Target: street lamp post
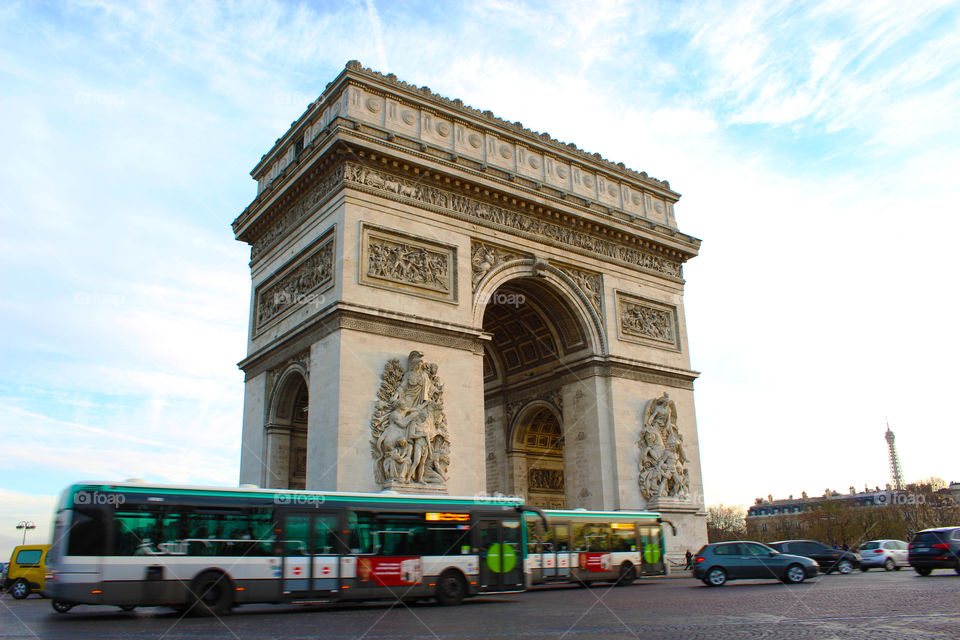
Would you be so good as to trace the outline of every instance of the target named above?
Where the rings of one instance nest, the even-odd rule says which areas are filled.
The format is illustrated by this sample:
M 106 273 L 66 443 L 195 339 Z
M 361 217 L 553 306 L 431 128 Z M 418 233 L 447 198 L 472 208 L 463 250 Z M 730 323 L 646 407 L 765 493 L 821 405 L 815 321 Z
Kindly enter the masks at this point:
M 25 538 L 28 530 L 36 529 L 35 523 L 30 521 L 20 521 L 16 526 L 17 530 L 23 529 L 23 537 L 22 544 L 25 544 Z

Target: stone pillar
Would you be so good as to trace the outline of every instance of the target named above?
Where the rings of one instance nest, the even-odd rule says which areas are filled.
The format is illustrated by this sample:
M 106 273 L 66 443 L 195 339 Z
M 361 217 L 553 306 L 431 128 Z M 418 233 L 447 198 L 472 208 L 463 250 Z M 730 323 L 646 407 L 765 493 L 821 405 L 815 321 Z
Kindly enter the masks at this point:
M 266 448 L 268 455 L 265 468 L 265 476 L 262 486 L 269 488 L 276 488 L 283 489 L 288 488 L 289 477 L 291 429 L 287 426 L 269 424 L 266 428 Z
M 265 372 L 245 381 L 242 436 L 241 437 L 240 483 L 262 486 L 266 456 L 264 426 L 266 422 L 266 381 L 267 375 Z
M 608 379 L 598 376 L 590 376 L 563 387 L 564 462 L 567 508 L 619 509 L 615 446 L 609 399 Z

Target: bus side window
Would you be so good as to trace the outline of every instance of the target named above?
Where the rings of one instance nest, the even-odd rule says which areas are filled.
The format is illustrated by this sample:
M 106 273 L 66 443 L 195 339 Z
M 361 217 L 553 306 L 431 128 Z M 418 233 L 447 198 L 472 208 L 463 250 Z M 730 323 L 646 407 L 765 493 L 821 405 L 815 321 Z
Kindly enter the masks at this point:
M 99 509 L 92 509 L 86 510 L 74 509 L 69 534 L 67 555 L 74 556 L 99 556 L 105 554 L 105 542 L 107 535 L 108 516 L 105 510 Z
M 542 532 L 539 520 L 528 519 L 526 522 L 526 529 L 528 554 L 541 553 L 541 545 L 544 553 L 549 551 L 549 542 L 550 531 Z
M 348 515 L 348 519 L 350 532 L 350 540 L 349 542 L 350 552 L 356 554 L 369 554 L 375 552 L 373 540 L 376 520 L 374 515 L 369 512 L 355 512 L 351 511 Z
M 588 550 L 586 537 L 585 537 L 587 525 L 577 522 L 572 525 L 573 550 L 578 551 L 586 551 Z
M 157 514 L 141 508 L 140 510 L 118 511 L 114 514 L 114 531 L 112 556 L 152 555 L 158 553 L 154 543 Z
M 553 536 L 554 536 L 553 543 L 556 553 L 567 552 L 570 550 L 569 543 L 569 525 L 565 524 L 558 524 L 551 527 Z

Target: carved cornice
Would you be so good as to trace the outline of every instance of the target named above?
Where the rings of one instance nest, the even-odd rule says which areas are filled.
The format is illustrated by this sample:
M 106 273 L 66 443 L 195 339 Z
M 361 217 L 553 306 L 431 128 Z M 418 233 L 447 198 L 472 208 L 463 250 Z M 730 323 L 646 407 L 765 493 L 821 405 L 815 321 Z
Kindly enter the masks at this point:
M 296 354 L 306 349 L 316 342 L 341 329 L 355 330 L 403 339 L 418 344 L 428 344 L 459 349 L 482 356 L 484 342 L 488 339 L 484 333 L 470 327 L 439 322 L 433 319 L 408 314 L 388 313 L 369 307 L 339 303 L 322 310 L 266 347 L 253 353 L 237 364 L 245 373 L 245 380 L 249 380 L 266 371 L 277 367 Z
M 429 184 L 424 180 L 413 180 L 364 165 L 347 162 L 343 179 L 357 189 L 403 202 L 410 202 L 473 223 L 477 223 L 545 244 L 559 247 L 602 260 L 610 260 L 682 282 L 682 257 L 670 258 L 636 248 L 626 242 L 602 237 L 607 228 L 594 224 L 590 225 L 596 232 L 581 231 L 584 221 L 557 213 L 553 216 L 519 210 L 489 203 Z M 622 238 L 626 234 L 617 232 Z

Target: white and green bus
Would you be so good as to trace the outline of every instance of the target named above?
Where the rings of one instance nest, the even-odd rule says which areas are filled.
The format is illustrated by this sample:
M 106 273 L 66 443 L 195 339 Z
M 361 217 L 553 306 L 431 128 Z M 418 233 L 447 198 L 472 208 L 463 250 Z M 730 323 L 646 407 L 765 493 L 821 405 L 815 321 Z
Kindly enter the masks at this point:
M 131 483 L 77 483 L 65 489 L 56 511 L 53 543 L 47 557 L 48 573 L 44 592 L 59 613 L 79 604 L 111 605 L 126 609 L 142 606 L 169 606 L 199 613 L 223 613 L 240 604 L 385 599 L 410 600 L 432 598 L 444 605 L 458 604 L 466 597 L 483 593 L 523 591 L 532 580 L 525 558 L 526 541 L 525 512 L 539 513 L 516 498 L 496 498 L 320 492 L 163 486 Z
M 526 515 L 527 566 L 533 584 L 556 582 L 572 582 L 586 584 L 604 582 L 620 585 L 632 584 L 639 576 L 665 575 L 663 528 L 660 513 L 644 511 L 547 510 L 533 517 Z

